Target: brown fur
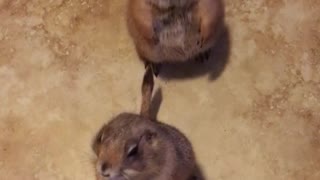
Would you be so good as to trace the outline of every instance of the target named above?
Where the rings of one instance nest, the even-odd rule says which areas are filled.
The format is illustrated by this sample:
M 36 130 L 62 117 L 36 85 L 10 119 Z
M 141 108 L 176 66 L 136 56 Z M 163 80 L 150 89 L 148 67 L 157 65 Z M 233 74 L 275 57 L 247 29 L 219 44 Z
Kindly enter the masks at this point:
M 97 156 L 97 172 L 100 173 L 102 164 L 107 163 L 109 172 L 113 172 L 121 177 L 125 177 L 129 180 L 188 180 L 192 177 L 197 175 L 194 153 L 191 144 L 187 139 L 180 131 L 173 127 L 160 122 L 148 120 L 137 114 L 123 113 L 114 118 L 106 125 L 101 128 L 94 141 L 93 146 Z M 126 156 L 127 149 L 126 148 L 130 142 L 137 142 L 139 147 L 136 161 L 130 162 Z M 97 174 L 99 180 L 108 180 L 108 178 Z M 130 170 L 136 172 L 132 174 L 128 173 Z M 149 136 L 149 140 L 144 140 L 142 139 Z
M 178 129 L 163 123 L 150 119 L 150 102 L 154 83 L 153 80 L 152 67 L 148 66 L 143 79 L 142 88 L 142 96 L 143 101 L 141 107 L 141 114 L 122 113 L 114 118 L 107 124 L 102 127 L 96 135 L 92 145 L 92 147 L 97 157 L 95 162 L 96 168 L 96 175 L 98 180 L 196 180 L 198 175 L 198 170 L 195 162 L 195 158 L 191 143 L 188 140 Z
M 220 31 L 223 17 L 223 6 L 221 0 L 130 0 L 128 4 L 127 22 L 129 32 L 135 44 L 137 52 L 142 60 L 153 63 L 174 62 L 183 62 L 195 57 L 211 48 L 214 44 Z

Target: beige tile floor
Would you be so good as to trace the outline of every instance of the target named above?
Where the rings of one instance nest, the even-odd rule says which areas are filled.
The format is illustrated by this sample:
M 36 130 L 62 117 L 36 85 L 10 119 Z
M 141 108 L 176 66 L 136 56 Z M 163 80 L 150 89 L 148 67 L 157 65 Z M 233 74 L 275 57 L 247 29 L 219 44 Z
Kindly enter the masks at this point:
M 202 67 L 198 64 L 181 68 L 171 67 L 164 69 L 162 79 L 157 79 L 158 86 L 162 88 L 163 98 L 158 115 L 159 119 L 177 127 L 187 135 L 193 143 L 199 161 L 208 180 L 320 180 L 320 3 L 316 0 L 226 0 L 226 23 L 228 27 L 229 36 L 225 35 L 211 61 Z M 0 180 L 93 180 L 92 155 L 90 148 L 90 141 L 97 129 L 111 117 L 122 111 L 138 112 L 140 96 L 140 85 L 144 67 L 138 60 L 126 31 L 124 15 L 126 9 L 124 0 L 0 0 Z

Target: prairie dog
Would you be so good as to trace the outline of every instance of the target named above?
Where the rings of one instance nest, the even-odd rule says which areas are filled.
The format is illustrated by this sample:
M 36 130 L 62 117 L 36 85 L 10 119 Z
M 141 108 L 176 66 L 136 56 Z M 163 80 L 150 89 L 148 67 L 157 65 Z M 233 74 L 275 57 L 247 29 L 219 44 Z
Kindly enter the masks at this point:
M 92 148 L 97 157 L 95 162 L 96 170 L 96 175 L 98 180 L 198 180 L 198 173 L 195 160 L 195 156 L 191 144 L 185 136 L 176 128 L 149 118 L 150 101 L 143 101 L 140 114 L 126 113 L 122 113 L 113 118 L 110 122 L 102 127 L 96 135 L 92 145 Z M 143 91 L 143 96 L 153 90 L 153 75 L 150 66 L 148 66 L 143 82 L 142 89 L 149 92 Z
M 128 4 L 127 19 L 127 24 L 129 33 L 135 45 L 137 53 L 142 61 L 146 64 L 158 65 L 162 63 L 183 62 L 204 55 L 205 58 L 208 58 L 208 51 L 215 43 L 220 32 L 224 14 L 222 0 L 129 0 Z

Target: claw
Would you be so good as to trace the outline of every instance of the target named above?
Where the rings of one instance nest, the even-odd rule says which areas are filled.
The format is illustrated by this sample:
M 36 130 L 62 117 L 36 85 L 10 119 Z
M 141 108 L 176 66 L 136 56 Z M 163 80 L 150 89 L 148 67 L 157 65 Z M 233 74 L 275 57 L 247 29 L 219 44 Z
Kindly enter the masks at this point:
M 196 56 L 195 59 L 196 62 L 203 63 L 204 61 L 202 55 L 203 54 L 200 54 Z
M 208 51 L 207 50 L 204 54 L 205 61 L 206 60 L 208 60 L 210 56 L 210 52 Z
M 199 19 L 199 25 L 198 23 L 199 28 L 198 26 L 198 32 L 201 33 L 201 21 L 203 20 Z

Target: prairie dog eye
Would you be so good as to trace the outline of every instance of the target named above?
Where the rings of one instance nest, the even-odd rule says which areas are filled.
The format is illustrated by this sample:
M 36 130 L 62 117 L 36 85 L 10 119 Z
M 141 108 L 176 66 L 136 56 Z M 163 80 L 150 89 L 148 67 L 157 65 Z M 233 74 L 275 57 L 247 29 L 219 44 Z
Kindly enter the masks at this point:
M 135 145 L 130 146 L 127 153 L 127 158 L 131 158 L 136 156 L 138 153 L 138 144 L 133 144 Z

